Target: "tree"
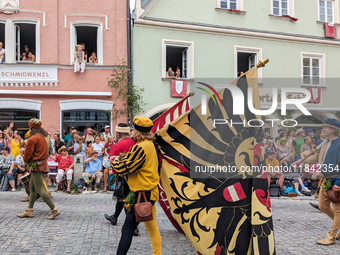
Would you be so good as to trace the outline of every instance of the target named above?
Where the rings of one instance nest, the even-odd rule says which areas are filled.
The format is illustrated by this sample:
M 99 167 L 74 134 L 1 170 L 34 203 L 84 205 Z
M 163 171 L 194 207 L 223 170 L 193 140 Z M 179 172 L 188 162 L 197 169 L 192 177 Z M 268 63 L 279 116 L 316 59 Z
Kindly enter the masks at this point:
M 119 116 L 124 115 L 128 117 L 128 119 L 132 119 L 134 116 L 143 112 L 145 104 L 142 96 L 144 89 L 138 86 L 131 83 L 131 71 L 125 60 L 120 60 L 117 62 L 121 63 L 113 71 L 109 78 L 108 86 L 116 90 L 117 94 L 117 101 L 123 102 L 121 108 L 115 107 L 112 111 L 112 120 L 116 120 Z
M 279 110 L 277 110 L 276 113 L 279 119 L 282 120 L 288 120 L 283 123 L 287 126 L 292 126 L 296 123 L 295 122 L 290 120 L 291 119 L 293 119 L 294 110 L 286 110 L 286 115 L 281 115 L 281 111 Z M 293 127 L 294 128 L 290 127 L 289 128 L 287 127 L 283 127 L 283 129 L 285 129 L 286 133 L 287 131 L 292 129 L 294 130 L 297 128 Z

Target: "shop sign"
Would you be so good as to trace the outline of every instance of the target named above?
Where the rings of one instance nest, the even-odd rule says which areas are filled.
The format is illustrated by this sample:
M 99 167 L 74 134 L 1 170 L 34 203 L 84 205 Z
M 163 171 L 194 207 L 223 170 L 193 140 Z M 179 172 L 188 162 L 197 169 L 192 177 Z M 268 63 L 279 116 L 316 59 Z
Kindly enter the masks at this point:
M 272 88 L 259 88 L 260 105 L 272 105 L 273 101 L 273 95 Z M 287 98 L 290 99 L 301 99 L 305 98 L 306 95 L 303 93 L 287 93 Z M 278 104 L 281 104 L 281 89 L 278 89 L 278 96 L 277 100 Z
M 2 65 L 0 71 L 0 80 L 2 86 L 13 86 L 13 84 L 39 84 L 37 83 L 55 84 L 55 86 L 58 82 L 58 71 L 57 66 L 53 65 L 53 66 L 40 65 L 32 64 L 31 65 L 27 64 L 20 64 L 16 65 Z

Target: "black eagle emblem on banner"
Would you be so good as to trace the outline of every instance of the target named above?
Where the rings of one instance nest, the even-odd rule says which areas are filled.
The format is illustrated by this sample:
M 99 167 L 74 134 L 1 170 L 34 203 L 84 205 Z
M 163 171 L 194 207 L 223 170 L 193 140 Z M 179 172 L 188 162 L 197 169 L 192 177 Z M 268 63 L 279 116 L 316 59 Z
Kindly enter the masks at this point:
M 161 174 L 162 183 L 170 204 L 173 215 L 182 229 L 192 242 L 199 254 L 207 255 L 238 254 L 275 254 L 272 217 L 268 186 L 266 176 L 259 173 L 255 175 L 251 172 L 240 171 L 241 166 L 260 166 L 265 164 L 262 128 L 239 125 L 219 125 L 213 126 L 213 119 L 231 119 L 235 122 L 241 122 L 260 118 L 250 112 L 246 103 L 244 115 L 233 115 L 233 95 L 228 89 L 223 89 L 218 92 L 223 104 L 216 107 L 214 100 L 210 98 L 207 103 L 207 114 L 202 116 L 200 104 L 184 114 L 156 133 L 156 141 L 160 147 L 163 156 Z M 235 81 L 233 85 L 241 89 L 245 97 L 252 96 L 247 94 L 247 89 L 250 85 L 257 94 L 257 67 L 254 67 L 243 76 Z M 204 172 L 204 167 L 213 165 L 229 166 L 238 171 L 224 173 L 218 176 L 213 173 Z M 196 176 L 197 166 L 200 166 L 202 171 Z M 255 102 L 255 107 L 258 107 L 259 102 Z

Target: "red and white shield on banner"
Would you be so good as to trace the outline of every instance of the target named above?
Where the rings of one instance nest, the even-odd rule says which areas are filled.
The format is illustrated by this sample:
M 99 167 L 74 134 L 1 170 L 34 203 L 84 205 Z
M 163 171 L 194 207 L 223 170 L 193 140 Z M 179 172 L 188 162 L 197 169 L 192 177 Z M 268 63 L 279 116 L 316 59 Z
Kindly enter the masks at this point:
M 171 96 L 174 97 L 185 97 L 187 94 L 187 81 L 175 80 L 171 80 Z

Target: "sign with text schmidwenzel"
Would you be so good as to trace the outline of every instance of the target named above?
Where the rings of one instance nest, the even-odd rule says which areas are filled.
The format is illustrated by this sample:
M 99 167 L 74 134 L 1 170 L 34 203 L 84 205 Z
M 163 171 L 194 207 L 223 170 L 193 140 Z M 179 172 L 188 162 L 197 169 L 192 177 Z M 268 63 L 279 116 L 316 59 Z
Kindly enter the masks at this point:
M 57 66 L 35 65 L 30 65 L 24 64 L 22 65 L 2 65 L 0 71 L 0 80 L 2 85 L 8 83 L 6 84 L 16 83 L 14 84 L 21 83 L 19 84 L 26 83 L 58 83 L 58 72 Z

